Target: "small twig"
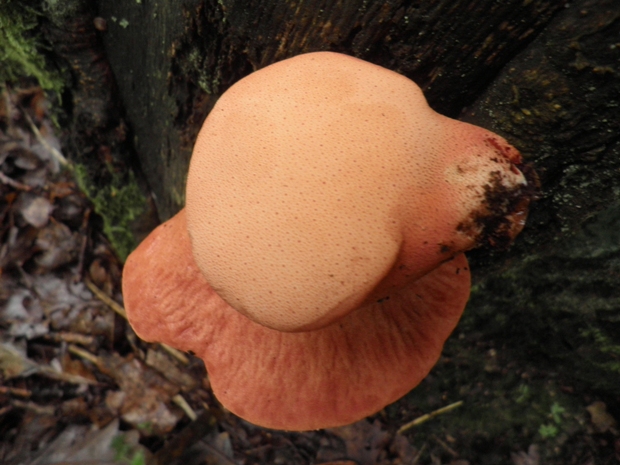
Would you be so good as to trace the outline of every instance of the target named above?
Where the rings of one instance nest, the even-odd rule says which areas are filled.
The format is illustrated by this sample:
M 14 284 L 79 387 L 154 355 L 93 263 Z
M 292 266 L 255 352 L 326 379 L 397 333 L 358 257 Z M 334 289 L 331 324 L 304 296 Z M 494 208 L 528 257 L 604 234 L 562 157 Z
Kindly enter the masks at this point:
M 37 369 L 37 373 L 44 376 L 57 380 L 69 383 L 76 384 L 84 384 L 95 385 L 99 384 L 97 381 L 90 379 L 84 377 L 80 375 L 70 374 L 72 373 L 59 372 L 47 365 L 39 365 Z
M 26 398 L 31 397 L 32 393 L 30 390 L 19 388 L 4 386 L 0 386 L 0 393 L 12 395 L 16 395 L 17 396 Z
M 81 348 L 72 344 L 67 346 L 68 351 L 80 357 L 89 361 L 98 367 L 103 363 L 100 358 Z
M 10 405 L 0 408 L 0 416 L 1 416 L 13 410 L 13 406 Z
M 183 397 L 179 394 L 172 397 L 173 402 L 182 409 L 190 420 L 194 421 L 199 417 L 192 408 Z
M 55 408 L 51 406 L 43 406 L 36 404 L 33 402 L 25 402 L 14 400 L 11 402 L 14 407 L 32 411 L 39 415 L 44 415 L 53 416 L 55 413 Z
M 207 443 L 205 442 L 207 441 L 202 440 L 202 445 L 213 454 L 218 456 L 220 460 L 220 463 L 223 459 L 223 461 L 233 465 L 236 465 L 236 462 L 231 459 L 223 453 L 223 452 Z
M 51 333 L 45 336 L 48 339 L 58 342 L 63 342 L 79 344 L 85 346 L 92 346 L 95 342 L 95 337 L 78 333 L 66 332 L 59 332 L 57 333 Z
M 6 175 L 0 171 L 0 181 L 5 184 L 9 185 L 14 188 L 20 190 L 25 191 L 29 191 L 33 188 L 27 185 L 14 180 Z
M 124 308 L 115 301 L 103 291 L 96 286 L 90 279 L 85 277 L 83 281 L 89 289 L 96 297 L 107 305 L 113 310 L 127 320 L 127 316 Z
M 419 451 L 416 455 L 411 464 L 412 465 L 417 465 L 422 456 L 423 453 L 429 444 L 426 443 L 425 442 Z
M 438 437 L 432 434 L 432 438 L 447 452 L 454 457 L 458 457 L 458 453 L 451 448 L 446 442 L 442 440 Z
M 101 367 L 103 364 L 101 359 L 95 355 L 74 345 L 68 345 L 68 351 L 78 356 L 91 362 L 98 367 Z M 193 421 L 194 421 L 199 417 L 192 408 L 183 397 L 179 394 L 172 397 L 172 401 L 181 408 L 188 417 Z
M 455 409 L 463 405 L 463 401 L 459 401 L 449 405 L 436 410 L 430 413 L 421 416 L 406 424 L 402 426 L 398 429 L 397 434 L 402 434 L 408 430 L 425 422 L 439 415 L 446 413 Z
M 161 343 L 160 345 L 163 349 L 180 362 L 185 365 L 189 365 L 189 358 L 181 351 L 165 344 Z
M 26 119 L 29 124 L 30 128 L 41 145 L 43 145 L 60 164 L 64 166 L 71 166 L 69 162 L 60 151 L 53 147 L 45 140 L 37 127 L 34 123 L 31 118 L 25 110 L 21 109 L 22 113 Z

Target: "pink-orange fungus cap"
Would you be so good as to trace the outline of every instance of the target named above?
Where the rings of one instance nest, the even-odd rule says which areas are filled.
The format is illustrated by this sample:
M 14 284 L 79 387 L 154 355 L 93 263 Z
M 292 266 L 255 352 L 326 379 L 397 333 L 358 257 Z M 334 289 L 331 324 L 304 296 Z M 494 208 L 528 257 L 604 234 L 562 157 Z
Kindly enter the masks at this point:
M 452 256 L 477 245 L 481 230 L 475 220 L 485 214 L 488 190 L 521 189 L 527 182 L 516 166 L 521 155 L 498 136 L 483 129 L 445 117 L 431 110 L 416 83 L 390 70 L 342 54 L 323 52 L 301 55 L 267 67 L 241 80 L 223 94 L 204 123 L 195 145 L 188 176 L 186 208 L 195 261 L 212 287 L 233 307 L 258 323 L 283 331 L 311 330 L 328 325 L 365 303 L 382 298 L 422 276 Z
M 188 177 L 186 209 L 158 228 L 131 254 L 124 269 L 123 288 L 128 319 L 140 337 L 194 352 L 204 360 L 215 395 L 232 412 L 256 424 L 272 428 L 303 430 L 344 425 L 376 412 L 418 385 L 439 358 L 443 344 L 457 323 L 469 296 L 470 276 L 464 251 L 480 245 L 506 245 L 522 230 L 531 194 L 518 151 L 495 133 L 436 114 L 429 108 L 417 84 L 397 73 L 345 55 L 321 52 L 302 55 L 271 65 L 244 78 L 222 95 L 202 127 L 193 154 Z

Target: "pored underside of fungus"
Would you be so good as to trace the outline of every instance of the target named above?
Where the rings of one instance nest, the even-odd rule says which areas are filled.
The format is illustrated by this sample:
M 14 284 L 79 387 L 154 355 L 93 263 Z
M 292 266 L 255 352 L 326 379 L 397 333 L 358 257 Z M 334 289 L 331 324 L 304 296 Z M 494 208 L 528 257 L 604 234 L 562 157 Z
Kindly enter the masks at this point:
M 469 296 L 470 276 L 464 251 L 482 245 L 507 246 L 523 227 L 532 190 L 531 170 L 523 174 L 520 154 L 501 137 L 486 130 L 441 116 L 429 108 L 420 90 L 412 81 L 391 71 L 345 55 L 320 51 L 273 64 L 239 81 L 222 96 L 205 121 L 195 146 L 188 177 L 186 209 L 154 231 L 129 258 L 124 269 L 123 288 L 129 320 L 140 337 L 194 352 L 204 360 L 215 395 L 232 412 L 256 424 L 278 429 L 305 430 L 347 424 L 373 413 L 405 394 L 426 376 L 439 357 L 443 344 L 458 322 Z

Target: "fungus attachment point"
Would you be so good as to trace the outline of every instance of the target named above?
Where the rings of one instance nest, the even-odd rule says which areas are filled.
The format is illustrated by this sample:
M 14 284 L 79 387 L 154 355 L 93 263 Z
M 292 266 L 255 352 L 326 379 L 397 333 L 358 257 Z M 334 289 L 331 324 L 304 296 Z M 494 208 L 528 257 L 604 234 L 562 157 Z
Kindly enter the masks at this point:
M 126 308 L 132 326 L 141 337 L 196 352 L 205 362 L 216 397 L 231 411 L 256 424 L 280 429 L 303 430 L 347 424 L 377 411 L 417 385 L 438 359 L 443 344 L 459 320 L 469 295 L 470 275 L 463 252 L 480 245 L 507 246 L 523 227 L 532 190 L 521 170 L 521 155 L 502 138 L 486 130 L 438 115 L 429 108 L 419 88 L 410 80 L 391 71 L 345 55 L 320 51 L 273 64 L 239 81 L 221 97 L 206 120 L 196 142 L 188 176 L 186 209 L 155 230 L 127 260 L 123 280 Z

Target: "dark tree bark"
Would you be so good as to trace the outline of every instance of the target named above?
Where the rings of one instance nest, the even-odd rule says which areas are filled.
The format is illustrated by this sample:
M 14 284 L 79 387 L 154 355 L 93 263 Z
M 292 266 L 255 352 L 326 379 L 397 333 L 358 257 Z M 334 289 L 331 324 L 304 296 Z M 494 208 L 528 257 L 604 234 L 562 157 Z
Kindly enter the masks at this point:
M 552 368 L 571 375 L 585 385 L 618 395 L 620 391 L 620 51 L 620 4 L 612 1 L 585 0 L 574 3 L 556 17 L 527 49 L 511 60 L 492 84 L 463 116 L 464 120 L 486 127 L 505 136 L 535 164 L 542 183 L 541 197 L 531 212 L 527 228 L 506 258 L 504 274 L 491 274 L 489 265 L 482 274 L 487 278 L 470 303 L 487 323 L 483 327 L 488 338 L 497 330 L 505 335 L 507 327 L 493 329 L 492 315 L 500 310 L 511 314 L 509 338 L 538 353 L 545 353 L 563 364 Z M 478 254 L 479 263 L 488 262 L 488 257 Z

